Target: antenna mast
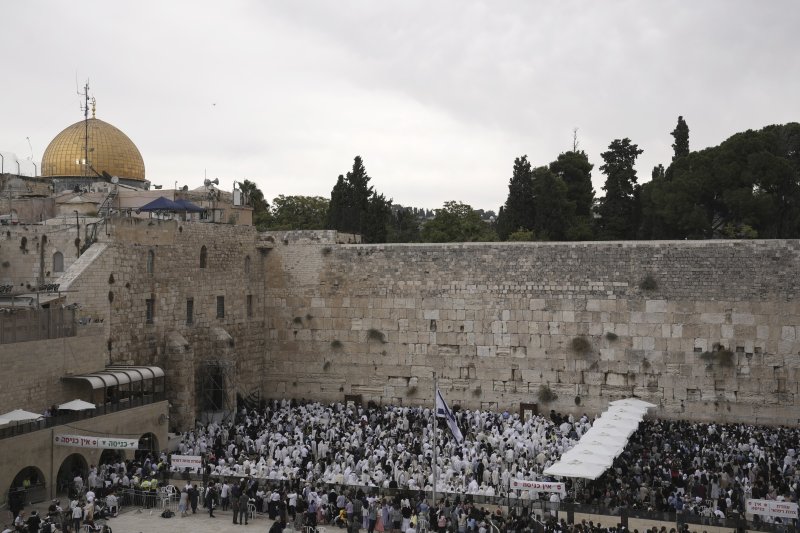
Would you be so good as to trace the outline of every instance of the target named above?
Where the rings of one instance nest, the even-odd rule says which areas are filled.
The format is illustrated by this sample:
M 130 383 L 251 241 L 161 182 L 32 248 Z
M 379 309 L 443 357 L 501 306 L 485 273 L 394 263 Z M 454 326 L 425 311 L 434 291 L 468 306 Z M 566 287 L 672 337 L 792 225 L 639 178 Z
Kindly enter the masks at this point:
M 88 169 L 90 168 L 89 151 L 89 132 L 88 128 L 89 110 L 89 104 L 91 99 L 92 107 L 92 118 L 94 118 L 94 108 L 95 100 L 89 96 L 89 81 L 87 80 L 84 86 L 83 92 L 78 91 L 78 94 L 83 97 L 83 101 L 80 106 L 80 107 L 84 114 L 84 157 L 81 167 L 81 176 L 88 176 Z

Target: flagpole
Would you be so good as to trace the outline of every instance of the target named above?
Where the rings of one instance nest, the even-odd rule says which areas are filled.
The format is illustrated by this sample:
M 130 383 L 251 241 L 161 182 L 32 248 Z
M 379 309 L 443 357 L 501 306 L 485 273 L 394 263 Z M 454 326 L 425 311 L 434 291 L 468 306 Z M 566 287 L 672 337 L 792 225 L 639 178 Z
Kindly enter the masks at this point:
M 437 404 L 438 386 L 436 373 L 434 370 L 433 375 L 433 390 L 434 394 L 433 417 L 433 442 L 432 465 L 432 477 L 433 481 L 432 494 L 432 506 L 436 508 L 436 495 L 437 473 L 437 428 L 438 426 L 437 421 L 438 415 L 437 408 L 438 410 Z

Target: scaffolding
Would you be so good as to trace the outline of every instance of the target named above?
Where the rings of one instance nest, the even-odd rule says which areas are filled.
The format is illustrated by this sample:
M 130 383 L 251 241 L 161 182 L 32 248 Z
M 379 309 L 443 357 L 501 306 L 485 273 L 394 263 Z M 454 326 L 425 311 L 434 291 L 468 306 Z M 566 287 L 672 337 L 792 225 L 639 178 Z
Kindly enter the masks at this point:
M 200 420 L 205 423 L 213 421 L 220 422 L 232 421 L 235 414 L 234 396 L 232 393 L 235 389 L 234 383 L 235 371 L 235 362 L 228 360 L 206 360 L 201 363 L 199 370 L 199 378 Z

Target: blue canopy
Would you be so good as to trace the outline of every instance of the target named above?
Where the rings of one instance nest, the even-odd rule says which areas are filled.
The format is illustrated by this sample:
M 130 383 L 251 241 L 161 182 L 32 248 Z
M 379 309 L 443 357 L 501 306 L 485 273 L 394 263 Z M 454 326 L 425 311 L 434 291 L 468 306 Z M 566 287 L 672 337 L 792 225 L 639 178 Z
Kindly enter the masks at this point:
M 171 200 L 170 200 L 162 196 L 139 208 L 138 211 L 150 212 L 155 211 L 181 211 L 185 209 Z
M 205 211 L 205 209 L 187 200 L 183 199 L 177 199 L 174 203 L 180 207 L 180 210 L 190 212 L 201 212 Z

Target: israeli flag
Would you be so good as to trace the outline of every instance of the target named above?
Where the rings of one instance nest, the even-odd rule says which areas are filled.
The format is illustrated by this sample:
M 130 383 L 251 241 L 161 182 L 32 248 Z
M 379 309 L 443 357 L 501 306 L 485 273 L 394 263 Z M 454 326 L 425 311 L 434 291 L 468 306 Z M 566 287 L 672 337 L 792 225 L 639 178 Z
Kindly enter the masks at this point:
M 454 415 L 447 405 L 439 389 L 437 387 L 436 394 L 436 416 L 445 418 L 447 424 L 457 442 L 461 443 L 465 439 L 457 425 L 456 420 Z

